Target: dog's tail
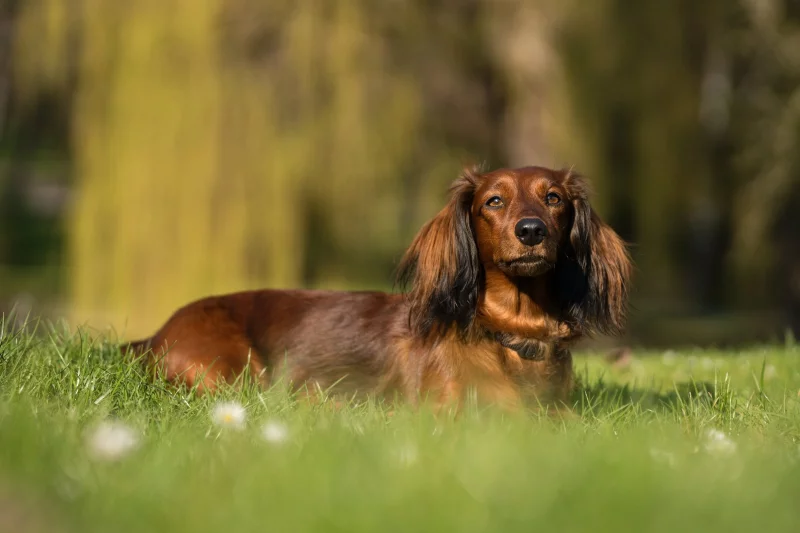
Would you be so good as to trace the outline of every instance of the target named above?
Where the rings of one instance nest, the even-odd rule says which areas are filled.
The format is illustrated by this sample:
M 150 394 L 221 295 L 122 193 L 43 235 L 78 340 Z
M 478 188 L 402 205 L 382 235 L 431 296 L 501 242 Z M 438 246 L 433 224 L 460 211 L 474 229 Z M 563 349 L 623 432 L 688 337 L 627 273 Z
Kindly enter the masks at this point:
M 142 355 L 150 349 L 152 338 L 138 340 L 120 344 L 119 348 L 122 354 L 127 356 L 138 357 Z
M 162 368 L 160 364 L 163 354 L 156 355 L 153 350 L 153 337 L 121 343 L 118 347 L 123 357 L 128 361 L 137 363 L 154 378 L 160 375 Z

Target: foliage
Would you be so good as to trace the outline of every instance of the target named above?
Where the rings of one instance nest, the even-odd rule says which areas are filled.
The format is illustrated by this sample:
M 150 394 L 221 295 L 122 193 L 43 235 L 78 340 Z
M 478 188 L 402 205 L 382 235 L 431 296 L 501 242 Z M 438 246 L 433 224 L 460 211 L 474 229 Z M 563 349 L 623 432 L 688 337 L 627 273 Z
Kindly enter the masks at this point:
M 11 76 L 4 146 L 11 147 L 11 163 L 0 171 L 0 190 L 12 190 L 8 177 L 25 168 L 43 146 L 53 145 L 70 164 L 74 203 L 66 215 L 67 291 L 75 319 L 117 326 L 133 334 L 149 332 L 176 306 L 203 294 L 260 286 L 388 287 L 395 262 L 417 228 L 437 210 L 461 163 L 485 160 L 492 166 L 532 164 L 573 166 L 593 178 L 598 209 L 632 244 L 639 269 L 635 331 L 646 335 L 651 319 L 744 308 L 776 310 L 777 314 L 751 322 L 752 335 L 777 332 L 800 321 L 800 259 L 797 249 L 800 194 L 797 153 L 800 14 L 794 1 L 626 2 L 453 1 L 435 2 L 179 0 L 137 2 L 32 0 L 9 3 L 0 16 L 14 32 L 0 32 L 0 85 Z M 24 241 L 8 238 L 9 256 L 21 256 Z M 47 235 L 32 245 L 53 246 Z

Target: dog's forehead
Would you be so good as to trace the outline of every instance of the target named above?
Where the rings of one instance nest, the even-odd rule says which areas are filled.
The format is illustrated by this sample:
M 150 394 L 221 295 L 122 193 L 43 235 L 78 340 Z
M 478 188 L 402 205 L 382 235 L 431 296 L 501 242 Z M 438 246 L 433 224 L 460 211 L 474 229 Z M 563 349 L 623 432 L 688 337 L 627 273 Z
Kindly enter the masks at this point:
M 484 186 L 491 186 L 503 182 L 524 187 L 538 181 L 556 182 L 560 182 L 562 176 L 560 172 L 545 167 L 533 166 L 514 168 L 502 168 L 483 174 L 482 181 Z

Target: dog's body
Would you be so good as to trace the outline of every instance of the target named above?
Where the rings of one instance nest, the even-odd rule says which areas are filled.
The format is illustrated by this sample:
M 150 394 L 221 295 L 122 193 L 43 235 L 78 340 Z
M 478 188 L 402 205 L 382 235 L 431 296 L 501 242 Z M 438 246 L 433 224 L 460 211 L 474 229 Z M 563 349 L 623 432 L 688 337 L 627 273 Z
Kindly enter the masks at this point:
M 571 379 L 571 359 L 568 351 L 539 361 L 526 360 L 489 337 L 465 344 L 454 333 L 431 345 L 412 336 L 408 321 L 409 306 L 404 295 L 366 292 L 260 290 L 206 298 L 190 304 L 176 312 L 155 336 L 134 347 L 139 349 L 171 346 L 163 360 L 167 378 L 174 381 L 183 380 L 202 389 L 213 388 L 218 379 L 232 380 L 246 368 L 266 385 L 282 377 L 297 386 L 310 385 L 310 393 L 317 389 L 403 398 L 413 401 L 428 398 L 435 402 L 459 401 L 468 386 L 476 387 L 479 397 L 493 402 L 516 403 L 523 399 L 523 390 L 540 398 L 565 398 Z
M 400 276 L 412 286 L 409 294 L 288 290 L 261 290 L 207 298 L 190 304 L 176 312 L 153 338 L 128 344 L 125 348 L 137 353 L 149 351 L 171 381 L 182 381 L 208 391 L 220 380 L 232 381 L 247 368 L 266 385 L 284 377 L 296 387 L 405 398 L 413 402 L 426 398 L 438 404 L 460 403 L 471 388 L 481 400 L 511 407 L 535 401 L 566 401 L 572 384 L 571 344 L 587 332 L 618 332 L 624 320 L 630 264 L 623 242 L 589 208 L 583 180 L 570 172 L 530 167 L 488 173 L 466 172 L 454 184 L 450 203 L 420 231 L 403 259 Z

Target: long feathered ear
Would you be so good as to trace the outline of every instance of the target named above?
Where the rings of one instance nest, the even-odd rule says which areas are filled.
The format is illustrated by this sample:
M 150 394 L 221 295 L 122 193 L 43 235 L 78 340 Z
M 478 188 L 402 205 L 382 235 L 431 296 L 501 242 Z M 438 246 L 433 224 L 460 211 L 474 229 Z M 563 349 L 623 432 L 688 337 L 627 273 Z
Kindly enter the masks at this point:
M 478 169 L 468 169 L 451 185 L 449 202 L 433 219 L 423 226 L 404 255 L 399 268 L 399 280 L 406 286 L 410 285 L 409 297 L 410 309 L 409 321 L 413 332 L 424 337 L 434 333 L 443 333 L 454 324 L 463 335 L 469 332 L 473 323 L 477 305 L 480 280 L 480 265 L 477 248 L 471 222 L 471 204 L 479 176 Z
M 632 269 L 631 259 L 625 243 L 610 226 L 604 223 L 590 205 L 587 185 L 582 177 L 570 171 L 565 171 L 564 185 L 570 196 L 574 213 L 569 243 L 572 252 L 567 254 L 565 264 L 561 266 L 561 278 L 559 282 L 568 307 L 567 312 L 576 324 L 586 329 L 587 333 L 598 332 L 611 335 L 620 334 L 625 326 Z

